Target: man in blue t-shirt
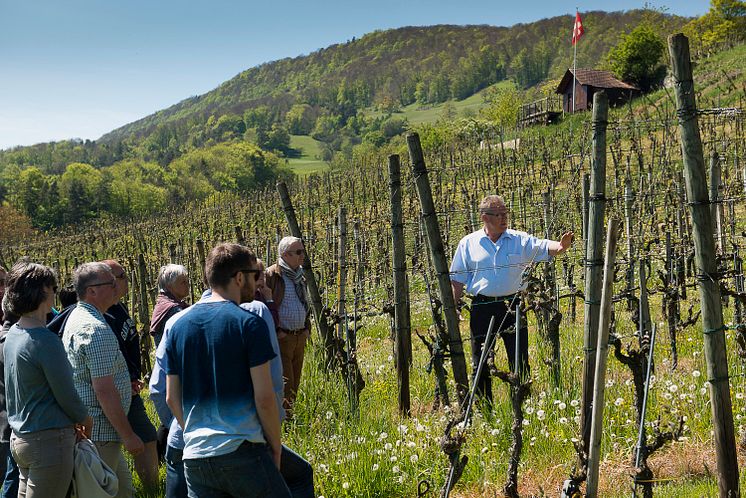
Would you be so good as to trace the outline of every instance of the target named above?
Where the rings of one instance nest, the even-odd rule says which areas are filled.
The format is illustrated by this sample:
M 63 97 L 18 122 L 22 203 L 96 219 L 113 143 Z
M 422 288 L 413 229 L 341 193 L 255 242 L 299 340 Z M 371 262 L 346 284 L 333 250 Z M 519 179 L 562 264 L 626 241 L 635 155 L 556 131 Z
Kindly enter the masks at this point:
M 184 432 L 184 464 L 189 496 L 289 497 L 290 493 L 279 471 L 281 447 L 279 415 L 270 372 L 270 360 L 275 357 L 265 322 L 255 314 L 245 312 L 237 304 L 253 298 L 258 271 L 256 258 L 246 247 L 235 244 L 220 244 L 213 249 L 206 260 L 205 273 L 213 296 L 194 305 L 192 310 L 176 322 L 167 338 L 165 362 L 167 403 Z

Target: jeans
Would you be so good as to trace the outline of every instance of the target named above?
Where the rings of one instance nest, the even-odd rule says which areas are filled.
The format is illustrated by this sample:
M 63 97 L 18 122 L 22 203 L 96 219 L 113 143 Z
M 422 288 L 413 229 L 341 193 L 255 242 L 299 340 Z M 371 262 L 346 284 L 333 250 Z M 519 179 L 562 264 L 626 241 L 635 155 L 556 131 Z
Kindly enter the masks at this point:
M 74 446 L 76 438 L 74 428 L 70 427 L 50 429 L 21 434 L 13 433 L 11 437 L 11 451 L 20 471 L 20 478 L 18 492 L 18 498 L 34 497 L 45 498 L 65 498 L 72 479 Z
M 165 453 L 164 459 L 166 463 L 166 485 L 165 498 L 187 498 L 188 494 L 183 462 L 182 458 L 183 450 L 175 448 L 171 446 L 167 446 Z
M 254 497 L 289 498 L 291 495 L 265 444 L 244 442 L 236 451 L 228 454 L 204 458 L 183 460 L 184 465 L 189 498 L 249 498 Z
M 293 498 L 314 498 L 313 470 L 310 464 L 299 455 L 284 445 L 282 447 L 280 472 L 288 487 Z
M 10 442 L 6 443 L 2 443 L 6 453 L 3 459 L 6 463 L 6 469 L 4 473 L 4 481 L 2 485 L 2 490 L 0 494 L 0 498 L 16 498 L 18 494 L 20 475 L 18 467 L 10 451 Z

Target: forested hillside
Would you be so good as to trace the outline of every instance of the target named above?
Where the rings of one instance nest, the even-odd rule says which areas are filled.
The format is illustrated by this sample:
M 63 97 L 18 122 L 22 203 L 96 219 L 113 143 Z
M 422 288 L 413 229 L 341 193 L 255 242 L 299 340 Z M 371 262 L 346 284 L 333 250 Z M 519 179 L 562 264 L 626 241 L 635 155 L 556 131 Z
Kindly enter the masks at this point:
M 127 215 L 153 212 L 186 199 L 200 200 L 218 191 L 245 191 L 286 175 L 281 159 L 299 154 L 291 148 L 291 136 L 310 136 L 318 141 L 324 161 L 340 154 L 350 158 L 356 146 L 380 147 L 410 128 L 406 118 L 395 112 L 404 105 L 423 105 L 462 99 L 499 82 L 512 81 L 519 90 L 559 77 L 571 63 L 571 16 L 563 16 L 510 27 L 441 25 L 429 27 L 407 27 L 373 33 L 302 56 L 280 60 L 251 68 L 202 96 L 193 97 L 112 132 L 95 141 L 70 140 L 0 151 L 0 202 L 28 217 L 33 227 L 48 228 L 104 214 Z M 622 12 L 584 12 L 586 34 L 578 48 L 578 66 L 597 68 L 620 37 L 641 23 L 653 24 L 663 33 L 675 31 L 691 20 L 650 10 Z

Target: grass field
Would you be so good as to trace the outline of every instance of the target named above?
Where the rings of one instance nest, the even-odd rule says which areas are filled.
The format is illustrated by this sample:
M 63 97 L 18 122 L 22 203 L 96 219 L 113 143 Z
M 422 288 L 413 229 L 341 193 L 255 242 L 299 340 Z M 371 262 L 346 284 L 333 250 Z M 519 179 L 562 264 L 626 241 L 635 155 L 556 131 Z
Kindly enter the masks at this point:
M 292 157 L 288 159 L 286 164 L 292 171 L 301 176 L 316 173 L 322 172 L 328 169 L 328 164 L 320 159 L 321 152 L 320 145 L 321 143 L 309 136 L 291 135 L 290 146 L 297 151 L 299 151 L 298 157 Z

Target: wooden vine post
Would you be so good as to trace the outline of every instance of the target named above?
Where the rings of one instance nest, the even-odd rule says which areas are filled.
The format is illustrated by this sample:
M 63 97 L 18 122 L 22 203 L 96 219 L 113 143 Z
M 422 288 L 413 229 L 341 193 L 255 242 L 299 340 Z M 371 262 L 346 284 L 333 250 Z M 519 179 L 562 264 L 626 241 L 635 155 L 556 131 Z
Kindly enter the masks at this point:
M 588 211 L 588 232 L 585 263 L 584 351 L 580 429 L 583 443 L 583 451 L 588 452 L 591 424 L 591 404 L 593 397 L 593 390 L 598 328 L 601 298 L 603 259 L 603 234 L 605 210 L 606 154 L 606 134 L 608 110 L 608 98 L 604 91 L 594 94 L 592 123 L 593 131 L 593 142 L 591 182 Z
M 682 34 L 668 36 L 668 45 L 675 87 L 675 92 L 686 187 L 693 227 L 698 286 L 701 304 L 704 332 L 704 345 L 710 391 L 715 446 L 716 450 L 719 496 L 723 498 L 740 496 L 738 466 L 729 381 L 721 298 L 718 280 L 712 217 L 708 198 L 706 169 L 698 123 L 688 39 Z
M 138 265 L 137 269 L 139 297 L 138 317 L 141 325 L 141 336 L 148 336 L 145 340 L 146 346 L 142 360 L 144 371 L 148 372 L 152 370 L 150 358 L 150 340 L 149 336 L 150 330 L 150 318 L 148 302 L 148 275 L 144 256 L 141 252 L 138 256 Z
M 604 268 L 602 296 L 601 300 L 602 306 L 598 334 L 596 364 L 592 413 L 592 421 L 588 465 L 588 477 L 586 491 L 586 496 L 592 498 L 597 496 L 601 445 L 603 422 L 603 414 L 609 339 L 612 305 L 614 273 L 614 267 L 616 255 L 618 222 L 615 218 L 611 218 L 608 225 L 605 264 Z
M 347 357 L 339 341 L 335 340 L 334 333 L 327 320 L 316 279 L 313 271 L 312 260 L 307 249 L 303 268 L 312 308 L 317 325 L 324 344 L 325 353 L 327 366 L 342 371 L 341 363 Z M 303 239 L 287 187 L 286 182 L 278 182 L 276 186 L 291 234 L 296 237 Z M 360 392 L 365 384 L 356 362 L 347 367 L 354 369 L 356 389 Z M 309 248 L 304 242 L 304 247 Z
M 449 341 L 448 350 L 450 354 L 459 403 L 463 403 L 468 391 L 468 378 L 457 312 L 450 281 L 448 267 L 436 211 L 434 206 L 430 184 L 418 133 L 407 134 L 407 140 L 413 174 L 421 207 L 422 218 L 424 222 L 428 244 L 436 273 Z
M 393 262 L 394 299 L 395 345 L 395 357 L 397 373 L 399 413 L 408 417 L 410 413 L 410 368 L 412 352 L 411 345 L 411 338 L 409 294 L 406 272 L 406 261 L 402 207 L 402 195 L 400 173 L 400 160 L 398 155 L 392 155 L 388 157 L 390 185 Z

